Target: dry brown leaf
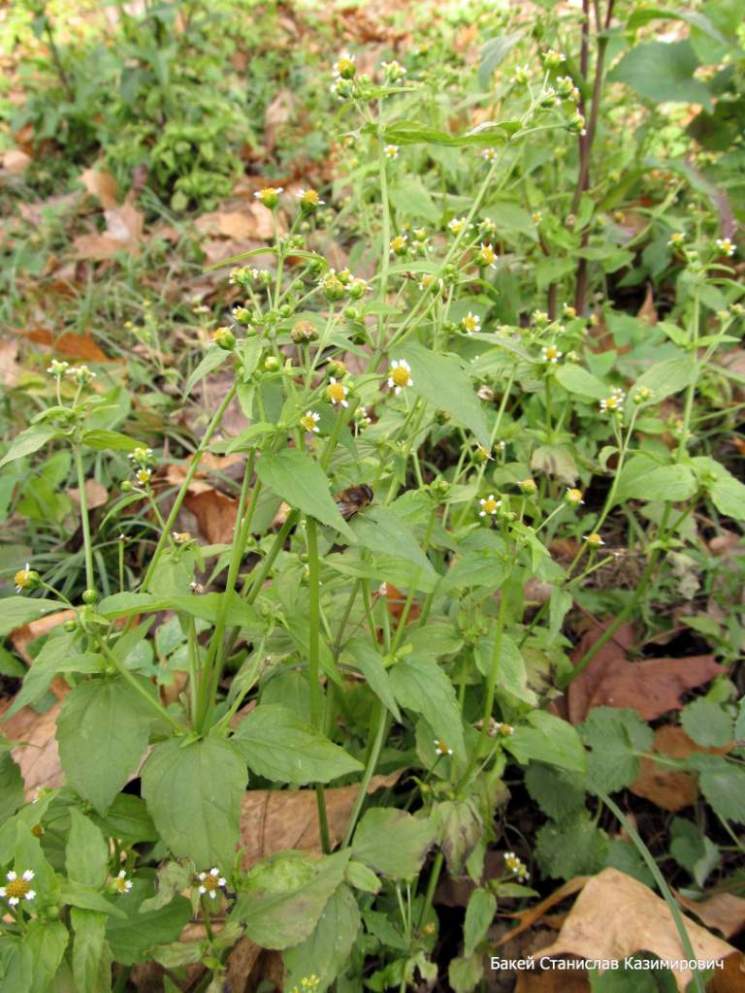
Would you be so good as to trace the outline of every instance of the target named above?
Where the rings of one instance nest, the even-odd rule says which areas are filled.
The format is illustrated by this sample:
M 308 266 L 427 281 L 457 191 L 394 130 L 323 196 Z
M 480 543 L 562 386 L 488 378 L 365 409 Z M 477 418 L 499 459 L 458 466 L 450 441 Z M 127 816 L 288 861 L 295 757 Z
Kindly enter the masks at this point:
M 724 670 L 710 654 L 680 658 L 655 658 L 632 662 L 627 659 L 627 651 L 633 643 L 633 630 L 630 625 L 623 625 L 606 644 L 599 649 L 585 670 L 571 682 L 568 691 L 568 715 L 573 724 L 581 723 L 593 707 L 604 706 L 635 709 L 645 720 L 652 720 L 669 711 L 681 709 L 683 705 L 683 695 L 692 688 L 706 684 Z M 571 656 L 576 663 L 581 659 L 610 623 L 609 620 L 602 624 L 594 622 Z
M 89 510 L 105 505 L 108 500 L 108 491 L 102 484 L 92 478 L 85 481 L 85 491 L 87 499 L 87 505 Z M 68 493 L 72 500 L 79 505 L 80 501 L 80 492 L 79 488 L 71 488 Z
M 638 319 L 652 326 L 656 325 L 658 321 L 658 316 L 655 304 L 652 284 L 648 283 L 645 298 L 641 306 L 636 315 Z
M 106 209 L 104 213 L 106 224 L 106 232 L 81 235 L 75 238 L 73 244 L 78 257 L 93 261 L 101 261 L 111 259 L 120 252 L 126 252 L 135 255 L 139 253 L 143 236 L 144 216 L 130 201 L 123 204 Z
M 49 347 L 56 353 L 71 359 L 93 362 L 111 361 L 89 333 L 79 334 L 72 332 L 64 332 L 56 336 L 50 329 L 40 327 L 20 332 L 31 341 Z
M 725 938 L 729 938 L 737 934 L 745 928 L 745 899 L 730 893 L 718 893 L 699 901 L 694 901 L 677 892 L 676 896 L 679 903 L 692 912 L 709 928 L 715 929 L 721 932 Z
M 294 110 L 294 100 L 292 92 L 287 89 L 280 89 L 265 111 L 264 129 L 264 145 L 267 153 L 271 153 L 276 146 L 278 133 L 291 117 Z
M 2 170 L 9 175 L 22 175 L 32 162 L 31 156 L 19 149 L 8 149 L 3 153 L 2 160 Z
M 512 940 L 520 934 L 526 931 L 542 918 L 547 911 L 560 902 L 582 889 L 590 877 L 584 876 L 578 876 L 566 882 L 545 899 L 521 912 L 511 915 L 519 919 L 519 924 L 514 928 L 510 930 L 497 942 L 497 946 L 501 946 Z
M 629 788 L 635 795 L 648 799 L 659 807 L 672 812 L 676 812 L 694 803 L 698 796 L 698 782 L 694 775 L 671 767 L 658 764 L 651 758 L 641 757 L 639 776 Z M 681 727 L 674 725 L 664 725 L 656 729 L 654 738 L 653 751 L 669 758 L 685 758 L 694 753 L 719 754 L 726 754 L 729 748 L 705 748 L 692 741 Z
M 79 179 L 89 193 L 98 200 L 104 209 L 111 209 L 116 207 L 118 202 L 118 190 L 116 181 L 110 173 L 104 170 L 90 168 L 83 171 Z
M 259 202 L 253 202 L 242 206 L 241 210 L 218 211 L 207 213 L 197 219 L 195 226 L 200 233 L 210 236 L 215 236 L 237 240 L 246 239 L 271 240 L 274 235 L 274 219 L 272 211 Z
M 521 971 L 517 973 L 517 982 L 513 993 L 590 993 L 590 987 L 588 979 L 583 971 L 572 971 L 547 970 L 531 972 Z
M 7 721 L 2 724 L 3 733 L 10 741 L 19 743 L 10 753 L 19 767 L 24 781 L 26 800 L 32 800 L 39 789 L 61 787 L 65 780 L 60 764 L 56 738 L 56 725 L 61 704 L 56 702 L 46 713 L 40 714 L 28 707 L 22 708 Z M 11 701 L 0 701 L 1 714 L 9 707 Z
M 237 514 L 238 501 L 226 495 L 215 489 L 211 488 L 201 493 L 188 492 L 184 500 L 184 506 L 196 517 L 200 533 L 209 544 L 229 544 L 233 539 Z
M 587 881 L 565 921 L 555 942 L 540 951 L 539 956 L 557 956 L 566 955 L 595 960 L 620 960 L 640 952 L 648 952 L 670 962 L 688 960 L 689 956 L 681 946 L 673 918 L 665 901 L 639 881 L 613 868 L 607 868 Z M 736 949 L 685 916 L 685 925 L 696 959 L 720 961 L 739 954 Z M 683 993 L 692 977 L 692 971 L 686 968 L 671 968 L 679 990 Z
M 11 387 L 17 384 L 20 370 L 17 363 L 18 343 L 8 339 L 4 339 L 0 341 L 0 384 L 6 387 Z
M 290 849 L 321 853 L 315 790 L 309 789 L 293 790 L 250 790 L 244 796 L 241 815 L 241 843 L 244 849 L 244 867 L 248 868 L 265 857 Z M 359 791 L 359 785 L 326 789 L 325 796 L 331 845 L 336 845 L 342 840 Z M 375 776 L 370 782 L 367 792 L 371 794 L 384 787 L 391 786 L 397 781 L 398 773 L 387 776 Z
M 53 629 L 62 623 L 76 616 L 76 612 L 70 608 L 46 615 L 16 629 L 10 633 L 9 638 L 14 649 L 21 657 L 28 666 L 32 665 L 33 659 L 28 651 L 28 646 L 37 639 L 48 634 Z

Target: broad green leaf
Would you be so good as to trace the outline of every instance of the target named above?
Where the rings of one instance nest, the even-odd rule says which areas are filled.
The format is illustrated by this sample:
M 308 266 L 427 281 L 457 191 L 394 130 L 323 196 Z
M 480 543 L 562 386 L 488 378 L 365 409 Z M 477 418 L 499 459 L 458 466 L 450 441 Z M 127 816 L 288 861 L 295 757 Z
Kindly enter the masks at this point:
M 552 257 L 542 258 L 534 265 L 534 276 L 537 288 L 543 290 L 553 283 L 557 283 L 576 269 L 576 261 L 572 258 Z
M 688 736 L 699 745 L 707 747 L 722 747 L 733 740 L 733 721 L 720 705 L 700 697 L 683 707 L 681 715 L 681 725 Z
M 448 966 L 448 979 L 454 993 L 473 993 L 481 982 L 484 975 L 484 956 L 478 953 L 474 953 L 469 956 L 459 956 L 451 959 Z
M 439 222 L 441 214 L 432 197 L 420 178 L 416 176 L 406 176 L 398 183 L 392 186 L 390 190 L 390 199 L 400 217 L 413 218 L 419 218 L 433 224 Z
M 44 921 L 37 919 L 30 922 L 24 932 L 23 940 L 33 959 L 33 976 L 29 993 L 47 993 L 61 963 L 68 944 L 69 934 L 63 922 L 59 920 Z M 0 989 L 2 989 L 2 981 L 0 981 Z
M 444 740 L 453 751 L 455 757 L 461 760 L 465 757 L 462 719 L 453 685 L 443 670 L 432 660 L 410 656 L 395 664 L 389 671 L 390 682 L 398 705 L 422 715 L 430 726 L 435 736 Z
M 699 784 L 702 794 L 720 818 L 745 825 L 745 769 L 720 756 L 702 755 L 691 755 L 688 760 L 688 764 L 699 772 Z
M 581 366 L 573 363 L 568 363 L 559 367 L 555 373 L 557 381 L 569 392 L 581 396 L 597 400 L 605 399 L 609 394 L 609 387 L 599 379 Z
M 141 442 L 119 432 L 100 429 L 83 432 L 82 443 L 89 448 L 102 451 L 130 451 L 143 446 Z
M 216 865 L 226 871 L 232 866 L 239 837 L 240 803 L 245 790 L 247 776 L 245 766 L 235 749 L 224 740 L 210 737 L 186 744 L 174 738 L 155 745 L 142 770 L 142 795 L 162 839 L 174 855 L 191 858 L 200 869 Z
M 0 738 L 0 825 L 15 813 L 24 802 L 25 791 L 24 786 L 24 781 L 19 768 L 11 756 L 8 743 Z
M 26 429 L 16 436 L 8 450 L 0 461 L 0 468 L 9 463 L 36 452 L 51 440 L 59 436 L 59 431 L 55 428 L 48 425 L 36 424 Z
M 71 921 L 74 934 L 73 942 L 72 965 L 76 993 L 110 993 L 112 956 L 106 938 L 106 915 L 92 911 L 73 908 L 71 912 Z
M 714 459 L 704 456 L 692 458 L 691 463 L 703 487 L 709 494 L 713 503 L 719 512 L 736 520 L 745 520 L 745 485 L 736 478 L 723 466 Z
M 464 956 L 470 956 L 485 937 L 496 913 L 497 900 L 493 893 L 482 888 L 477 888 L 472 892 L 467 905 L 464 924 Z
M 504 739 L 504 745 L 522 765 L 532 760 L 536 760 L 571 771 L 584 772 L 586 768 L 585 750 L 575 728 L 566 721 L 544 711 L 537 710 L 527 715 L 527 723 L 516 727 L 514 735 Z
M 118 907 L 124 914 L 124 918 L 111 918 L 107 923 L 106 936 L 116 961 L 124 965 L 132 965 L 147 958 L 152 949 L 156 946 L 177 940 L 182 930 L 192 917 L 191 901 L 178 894 L 162 907 L 140 911 L 145 899 L 152 891 L 152 884 L 146 880 L 134 877 L 131 891 L 116 898 Z
M 329 900 L 343 881 L 350 854 L 348 849 L 325 857 L 321 860 L 315 860 L 299 852 L 285 852 L 257 865 L 250 870 L 230 917 L 244 923 L 248 937 L 264 948 L 280 950 L 298 945 L 312 934 Z
M 301 980 L 310 975 L 318 977 L 318 993 L 328 989 L 350 960 L 350 954 L 360 928 L 360 916 L 356 899 L 348 886 L 342 883 L 330 897 L 312 933 L 300 944 L 284 952 L 285 984 L 286 989 L 301 988 Z
M 690 11 L 653 6 L 643 6 L 632 10 L 627 22 L 627 27 L 630 31 L 634 31 L 654 20 L 682 20 L 701 31 L 719 43 L 729 47 L 730 43 L 726 37 L 714 26 L 707 16 L 697 11 Z
M 524 31 L 517 31 L 489 39 L 484 44 L 481 51 L 481 60 L 478 72 L 478 84 L 483 88 L 487 87 L 494 71 L 503 61 L 523 36 Z
M 668 43 L 655 41 L 642 43 L 632 48 L 608 74 L 608 81 L 625 83 L 642 96 L 655 103 L 669 102 L 698 103 L 711 108 L 711 95 L 708 87 L 693 76 L 699 64 L 692 46 L 688 40 Z
M 532 470 L 543 472 L 556 477 L 569 485 L 574 485 L 579 475 L 578 469 L 571 450 L 566 445 L 547 445 L 537 447 L 532 453 L 530 465 Z
M 418 543 L 412 531 L 395 511 L 381 505 L 372 505 L 354 519 L 350 526 L 356 537 L 359 544 L 372 551 L 395 555 L 408 561 L 430 575 L 434 575 L 433 567 Z
M 464 864 L 478 843 L 483 838 L 484 824 L 476 803 L 473 798 L 461 800 L 445 800 L 434 805 L 431 816 L 438 829 L 438 842 L 446 858 L 450 874 L 457 877 L 463 873 Z
M 437 827 L 431 818 L 417 818 L 403 810 L 391 808 L 372 808 L 365 813 L 356 829 L 352 847 L 354 858 L 366 864 L 378 872 L 392 879 L 410 879 L 417 875 L 427 853 L 437 837 Z
M 698 374 L 698 363 L 693 355 L 684 355 L 655 362 L 638 378 L 631 390 L 632 395 L 641 388 L 649 389 L 652 394 L 650 402 L 654 403 L 682 390 L 694 382 Z
M 94 912 L 98 914 L 124 918 L 125 914 L 110 899 L 102 895 L 98 890 L 84 884 L 78 883 L 64 878 L 60 885 L 60 898 L 63 903 L 77 909 Z
M 61 762 L 69 784 L 100 813 L 104 814 L 139 762 L 146 748 L 153 715 L 146 702 L 121 677 L 111 678 L 105 677 L 82 681 L 68 693 L 63 702 L 57 725 L 57 737 Z
M 101 827 L 105 834 L 118 838 L 130 845 L 143 842 L 152 842 L 157 840 L 157 832 L 143 800 L 139 797 L 124 793 L 120 793 L 115 798 L 105 816 L 92 815 L 92 819 Z
M 587 766 L 587 788 L 594 793 L 613 793 L 632 783 L 639 774 L 639 759 L 636 753 L 651 750 L 654 733 L 634 710 L 606 707 L 594 707 L 579 730 L 590 749 Z
M 274 704 L 261 704 L 248 714 L 241 722 L 233 739 L 248 765 L 254 772 L 270 780 L 299 785 L 315 782 L 325 783 L 349 773 L 362 770 L 363 766 L 340 747 L 306 725 L 290 709 Z
M 5 934 L 0 942 L 0 993 L 30 993 L 33 982 L 34 962 L 32 950 L 20 937 L 12 934 Z
M 679 464 L 675 465 L 661 465 L 647 455 L 640 454 L 631 457 L 624 465 L 619 479 L 615 495 L 614 503 L 624 503 L 631 499 L 647 501 L 667 501 L 676 502 L 688 499 L 696 493 L 697 485 L 694 474 L 688 466 Z
M 92 653 L 81 653 L 74 648 L 75 638 L 60 628 L 58 633 L 53 633 L 45 643 L 27 671 L 22 686 L 7 713 L 8 718 L 25 706 L 34 706 L 47 692 L 55 676 L 61 673 L 70 672 L 93 674 L 102 672 L 105 666 L 105 659 L 100 655 Z
M 546 876 L 562 878 L 567 880 L 577 875 L 593 874 L 598 872 L 604 867 L 608 849 L 608 839 L 606 833 L 597 827 L 594 819 L 586 809 L 578 812 L 572 817 L 559 823 L 549 821 L 536 832 L 534 852 L 537 862 Z
M 525 663 L 517 644 L 509 635 L 501 635 L 497 674 L 497 687 L 500 694 L 505 693 L 534 707 L 537 703 L 536 693 L 528 687 Z M 494 635 L 489 639 L 481 639 L 475 646 L 474 656 L 478 669 L 484 677 L 488 677 L 492 665 L 494 650 Z
M 370 688 L 389 711 L 397 722 L 401 723 L 401 715 L 395 697 L 389 676 L 381 656 L 369 639 L 363 638 L 354 638 L 346 645 L 345 652 L 351 655 L 353 663 L 363 674 Z
M 199 363 L 193 370 L 186 382 L 184 389 L 184 396 L 188 396 L 196 384 L 212 372 L 221 366 L 230 357 L 230 352 L 215 345 L 207 350 Z
M 17 628 L 29 623 L 51 612 L 66 609 L 66 604 L 60 601 L 54 601 L 47 599 L 37 599 L 21 596 L 0 597 L 0 636 L 6 635 Z
M 71 881 L 95 888 L 101 888 L 106 881 L 108 874 L 109 851 L 107 843 L 98 827 L 76 808 L 72 807 L 70 811 L 70 829 L 65 851 L 65 863 L 68 877 Z
M 486 447 L 490 446 L 490 436 L 481 406 L 470 378 L 466 372 L 460 359 L 451 355 L 441 355 L 418 344 L 408 342 L 401 350 L 403 357 L 410 363 L 414 391 L 436 409 L 446 411 L 456 424 L 462 425 L 471 431 L 479 443 Z
M 321 522 L 332 527 L 349 538 L 353 535 L 342 517 L 330 493 L 330 481 L 319 464 L 306 453 L 291 448 L 278 453 L 262 455 L 257 464 L 257 474 L 263 484 L 288 503 Z
M 384 128 L 382 137 L 385 142 L 398 145 L 419 144 L 430 144 L 454 147 L 470 146 L 485 147 L 506 140 L 521 127 L 518 121 L 486 122 L 478 128 L 464 134 L 456 135 L 421 124 L 415 121 L 400 120 Z
M 112 595 L 103 599 L 97 608 L 97 614 L 110 619 L 135 616 L 141 613 L 153 613 L 168 610 L 183 612 L 195 617 L 214 622 L 221 611 L 224 593 L 210 593 L 202 595 L 182 595 L 176 594 L 164 597 L 149 593 L 133 593 L 125 592 Z M 225 611 L 225 619 L 228 626 L 243 627 L 251 627 L 259 621 L 255 610 L 235 592 L 227 600 Z
M 580 775 L 537 762 L 531 762 L 525 773 L 525 785 L 531 797 L 546 815 L 556 820 L 562 820 L 584 808 L 585 800 L 584 778 Z
M 381 890 L 381 882 L 375 872 L 362 863 L 351 859 L 347 867 L 345 878 L 347 883 L 361 891 L 376 894 Z

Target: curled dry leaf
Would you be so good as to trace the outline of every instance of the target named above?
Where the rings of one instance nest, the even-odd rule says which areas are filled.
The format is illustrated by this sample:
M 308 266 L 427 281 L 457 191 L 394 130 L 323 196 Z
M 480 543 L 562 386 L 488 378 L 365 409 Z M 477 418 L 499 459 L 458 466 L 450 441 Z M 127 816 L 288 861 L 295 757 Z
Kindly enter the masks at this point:
M 602 706 L 634 709 L 646 720 L 652 720 L 671 710 L 680 710 L 684 704 L 683 695 L 691 689 L 709 682 L 724 669 L 716 663 L 712 654 L 675 658 L 660 658 L 629 661 L 627 653 L 634 641 L 631 625 L 623 625 L 606 644 L 599 649 L 583 672 L 571 682 L 568 691 L 568 714 L 573 725 L 581 723 L 593 707 Z M 601 635 L 611 621 L 601 623 L 594 622 L 572 654 L 573 661 L 578 662 Z
M 613 868 L 607 868 L 587 881 L 563 924 L 555 942 L 539 952 L 540 956 L 575 956 L 582 959 L 617 960 L 643 952 L 651 953 L 666 961 L 687 961 L 690 957 L 681 945 L 674 921 L 666 902 L 637 880 Z M 740 954 L 730 944 L 715 936 L 689 918 L 683 917 L 696 960 L 721 961 Z M 680 967 L 671 969 L 680 993 L 684 992 L 692 977 L 692 970 Z
M 85 483 L 85 491 L 88 509 L 91 510 L 105 505 L 108 500 L 108 491 L 102 484 L 93 479 L 88 479 Z M 80 491 L 78 487 L 69 489 L 68 493 L 71 499 L 78 505 L 80 504 Z
M 64 332 L 56 336 L 49 328 L 39 327 L 20 332 L 28 339 L 38 344 L 50 347 L 56 353 L 72 360 L 79 360 L 91 362 L 111 361 L 98 345 L 90 333 L 79 334 L 72 332 Z
M 19 767 L 24 782 L 26 799 L 32 800 L 40 788 L 56 788 L 64 785 L 64 777 L 59 758 L 56 737 L 56 726 L 61 704 L 57 703 L 42 715 L 29 707 L 23 707 L 1 726 L 3 733 L 11 742 L 19 742 L 10 753 Z M 10 706 L 10 700 L 0 702 L 2 712 Z
M 80 258 L 93 261 L 101 261 L 114 258 L 118 253 L 124 252 L 134 255 L 139 253 L 143 238 L 144 216 L 130 201 L 123 204 L 105 209 L 104 214 L 106 225 L 104 233 L 87 234 L 76 237 L 73 242 L 76 254 Z
M 519 922 L 517 926 L 504 934 L 497 943 L 498 947 L 505 944 L 533 926 L 537 922 L 542 919 L 547 911 L 564 900 L 582 889 L 590 877 L 584 876 L 577 876 L 566 882 L 542 901 L 528 908 L 513 915 Z
M 640 761 L 640 769 L 638 777 L 629 788 L 635 795 L 648 799 L 659 807 L 671 812 L 676 812 L 695 803 L 699 793 L 697 779 L 693 774 L 656 763 L 652 758 L 642 757 Z M 726 754 L 728 748 L 705 748 L 692 741 L 681 727 L 674 725 L 665 725 L 655 730 L 653 751 L 663 756 L 673 758 L 686 758 L 693 753 Z
M 206 213 L 197 219 L 195 226 L 201 234 L 237 240 L 246 239 L 269 240 L 274 237 L 274 220 L 272 211 L 259 202 L 251 202 L 241 206 L 241 210 L 229 210 Z
M 313 789 L 293 790 L 249 790 L 244 796 L 241 815 L 241 843 L 244 849 L 244 868 L 248 868 L 265 857 L 289 849 L 321 853 L 321 845 L 318 824 L 316 795 Z M 324 790 L 332 848 L 342 840 L 360 788 L 357 784 L 349 786 Z M 394 785 L 398 778 L 398 773 L 387 776 L 375 776 L 370 782 L 367 792 L 371 794 L 382 788 Z
M 720 931 L 727 939 L 737 934 L 745 928 L 745 899 L 731 893 L 721 892 L 699 901 L 695 901 L 684 896 L 680 893 L 676 894 L 678 902 L 697 916 L 707 927 Z

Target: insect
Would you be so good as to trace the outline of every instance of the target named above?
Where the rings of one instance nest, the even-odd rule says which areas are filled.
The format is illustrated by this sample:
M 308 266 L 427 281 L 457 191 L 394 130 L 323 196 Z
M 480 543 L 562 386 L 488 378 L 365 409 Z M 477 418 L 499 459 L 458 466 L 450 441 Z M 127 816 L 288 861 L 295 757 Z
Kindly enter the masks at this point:
M 348 520 L 353 517 L 371 503 L 374 495 L 372 489 L 365 484 L 360 484 L 346 489 L 337 495 L 335 499 L 336 505 L 344 519 Z

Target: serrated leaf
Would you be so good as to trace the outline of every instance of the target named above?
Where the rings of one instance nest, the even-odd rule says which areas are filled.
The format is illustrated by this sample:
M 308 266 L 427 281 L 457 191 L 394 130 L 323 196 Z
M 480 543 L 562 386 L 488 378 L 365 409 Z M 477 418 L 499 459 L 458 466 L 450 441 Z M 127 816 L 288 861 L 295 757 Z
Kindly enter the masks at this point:
M 297 508 L 319 521 L 332 527 L 349 538 L 353 538 L 352 532 L 340 513 L 330 493 L 330 481 L 321 467 L 307 453 L 289 449 L 278 453 L 262 455 L 257 464 L 257 474 L 262 483 L 293 507 Z
M 108 993 L 111 989 L 111 971 L 112 957 L 105 935 L 107 918 L 105 914 L 89 910 L 73 908 L 71 912 L 71 921 L 74 934 L 72 957 L 72 966 L 76 993 Z
M 146 897 L 152 890 L 152 883 L 136 877 L 132 881 L 132 890 L 117 898 L 117 906 L 123 913 L 123 917 L 109 919 L 106 931 L 106 936 L 116 961 L 126 966 L 144 960 L 155 946 L 176 940 L 192 915 L 191 901 L 180 895 L 175 896 L 161 907 L 142 909 Z
M 711 109 L 711 95 L 708 87 L 693 76 L 699 64 L 692 46 L 688 40 L 668 43 L 656 41 L 642 43 L 632 48 L 608 74 L 608 81 L 626 83 L 642 96 L 655 103 L 670 102 L 699 103 Z
M 584 808 L 585 804 L 584 777 L 537 762 L 531 762 L 525 773 L 525 784 L 529 794 L 546 815 L 556 820 L 563 820 Z
M 462 719 L 453 685 L 437 663 L 429 659 L 410 656 L 392 667 L 389 671 L 390 683 L 399 706 L 423 715 L 437 737 L 442 738 L 453 751 L 455 757 L 462 760 L 465 756 Z
M 16 629 L 25 625 L 53 611 L 65 609 L 67 605 L 60 601 L 55 601 L 47 599 L 36 599 L 20 596 L 0 597 L 0 635 L 4 636 Z
M 175 737 L 155 746 L 142 769 L 142 795 L 162 839 L 175 856 L 191 858 L 200 869 L 217 865 L 225 870 L 233 863 L 239 837 L 240 803 L 245 790 L 247 776 L 245 766 L 234 747 L 222 739 L 209 737 L 186 744 Z
M 434 577 L 434 570 L 430 562 L 418 543 L 412 531 L 396 512 L 387 507 L 373 505 L 355 518 L 350 525 L 360 545 L 374 552 L 392 554 L 407 560 L 427 574 Z
M 355 858 L 391 879 L 411 879 L 417 874 L 429 849 L 434 842 L 437 832 L 436 824 L 430 818 L 417 818 L 405 811 L 391 808 L 374 808 L 367 811 L 359 823 L 355 832 L 352 849 Z
M 613 793 L 632 783 L 639 775 L 639 759 L 635 753 L 652 750 L 653 732 L 634 710 L 608 707 L 595 707 L 579 729 L 584 740 L 591 750 L 588 758 L 587 787 L 593 794 Z
M 489 39 L 485 42 L 481 50 L 481 60 L 478 72 L 478 81 L 481 88 L 486 88 L 494 71 L 523 37 L 524 32 L 517 31 Z
M 327 990 L 349 962 L 351 952 L 360 928 L 360 916 L 356 899 L 348 886 L 342 883 L 330 896 L 312 933 L 300 944 L 286 951 L 283 956 L 285 971 L 285 985 L 287 989 L 302 988 L 301 981 L 311 974 L 318 978 L 317 993 Z
M 688 736 L 699 745 L 706 747 L 717 747 L 725 745 L 733 740 L 733 731 L 732 720 L 720 705 L 700 697 L 683 707 L 681 715 L 681 725 Z
M 70 829 L 65 850 L 65 863 L 67 874 L 70 880 L 95 888 L 101 888 L 107 879 L 109 854 L 108 845 L 98 827 L 75 807 L 70 809 Z
M 575 728 L 566 721 L 544 711 L 537 710 L 527 715 L 527 723 L 516 727 L 513 735 L 504 739 L 504 747 L 513 754 L 519 763 L 526 764 L 532 760 L 558 766 L 567 770 L 582 773 L 586 768 L 586 757 L 584 748 Z
M 569 392 L 581 396 L 597 400 L 605 399 L 609 393 L 609 387 L 599 379 L 581 366 L 573 363 L 567 363 L 558 367 L 555 373 L 557 381 Z
M 341 748 L 302 722 L 293 711 L 277 704 L 260 704 L 242 720 L 232 740 L 254 772 L 270 780 L 300 785 L 312 782 L 327 783 L 336 778 L 362 769 L 363 765 Z
M 381 656 L 374 646 L 367 638 L 356 638 L 347 643 L 345 650 L 351 657 L 354 664 L 364 676 L 370 688 L 390 712 L 398 723 L 401 723 L 401 716 L 390 680 L 388 672 L 385 667 Z
M 618 483 L 615 495 L 615 503 L 623 503 L 630 499 L 636 499 L 646 501 L 667 501 L 676 502 L 688 499 L 696 492 L 697 484 L 694 474 L 687 465 L 660 465 L 653 459 L 640 453 L 630 458 L 623 467 Z
M 9 463 L 36 452 L 53 439 L 60 435 L 59 430 L 48 425 L 38 424 L 27 428 L 15 437 L 7 451 L 0 461 L 0 468 Z
M 589 813 L 583 810 L 570 819 L 557 823 L 551 821 L 541 827 L 536 833 L 535 856 L 545 875 L 567 880 L 577 875 L 594 874 L 604 866 L 607 855 L 608 840 L 605 832 L 597 828 Z
M 699 772 L 699 785 L 702 793 L 717 815 L 724 819 L 745 825 L 745 769 L 719 756 L 693 755 L 688 758 L 688 765 Z
M 641 388 L 649 389 L 652 393 L 651 402 L 657 402 L 684 389 L 694 381 L 698 373 L 698 363 L 694 356 L 685 355 L 659 361 L 650 366 L 637 380 L 631 390 L 632 395 Z

